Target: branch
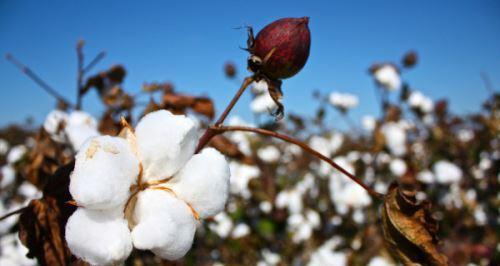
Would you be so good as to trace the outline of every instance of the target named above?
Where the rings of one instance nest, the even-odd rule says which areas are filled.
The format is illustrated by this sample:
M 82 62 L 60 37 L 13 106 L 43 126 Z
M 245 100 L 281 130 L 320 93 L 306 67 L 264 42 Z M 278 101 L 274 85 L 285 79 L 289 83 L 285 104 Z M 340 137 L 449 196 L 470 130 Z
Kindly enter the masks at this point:
M 243 131 L 257 133 L 263 135 L 274 137 L 282 140 L 296 145 L 312 155 L 324 161 L 329 164 L 334 168 L 342 173 L 358 184 L 362 187 L 372 196 L 379 199 L 383 198 L 383 195 L 375 191 L 367 185 L 361 180 L 347 171 L 339 165 L 332 160 L 317 151 L 313 149 L 303 142 L 299 140 L 293 138 L 276 132 L 258 128 L 247 127 L 241 126 L 213 126 L 209 128 L 216 133 L 223 133 L 229 131 Z
M 83 92 L 82 93 L 83 84 L 84 66 L 83 68 L 84 62 L 84 57 L 83 52 L 84 40 L 79 40 L 76 47 L 77 53 L 77 63 L 78 61 L 77 68 L 77 98 L 76 109 L 78 110 L 81 108 Z
M 30 78 L 38 85 L 49 94 L 58 100 L 71 107 L 75 106 L 71 103 L 44 81 L 28 67 L 19 61 L 10 54 L 6 54 L 6 59 Z
M 1 221 L 8 218 L 9 217 L 13 215 L 18 214 L 22 212 L 29 207 L 23 207 L 21 208 L 6 214 L 0 217 L 0 221 Z
M 243 93 L 250 84 L 254 81 L 254 77 L 246 77 L 243 81 L 239 89 L 229 104 L 221 115 L 215 123 L 214 126 L 217 127 L 221 125 L 229 114 L 232 109 Z M 213 127 L 209 127 L 205 132 L 201 138 L 195 151 L 195 153 L 199 153 L 209 142 L 216 134 L 216 131 L 211 128 Z
M 104 51 L 102 51 L 98 54 L 97 54 L 95 58 L 86 66 L 83 69 L 84 74 L 88 72 L 101 60 L 106 56 L 106 52 Z

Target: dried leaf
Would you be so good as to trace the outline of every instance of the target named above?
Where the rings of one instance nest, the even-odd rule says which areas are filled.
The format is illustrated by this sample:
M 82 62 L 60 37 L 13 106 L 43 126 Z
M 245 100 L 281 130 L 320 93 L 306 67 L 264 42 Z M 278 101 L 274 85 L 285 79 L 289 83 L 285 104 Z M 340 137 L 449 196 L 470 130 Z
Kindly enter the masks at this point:
M 32 200 L 28 206 L 22 213 L 19 220 L 19 236 L 21 241 L 29 250 L 27 256 L 31 258 L 37 258 L 39 265 L 69 265 L 73 258 L 66 244 L 64 234 L 65 226 L 69 217 L 74 211 L 76 207 L 66 203 L 68 201 L 72 199 L 68 189 L 69 185 L 69 176 L 74 166 L 74 162 L 62 167 L 50 178 L 43 191 L 43 198 L 36 200 Z
M 196 113 L 205 116 L 212 120 L 215 114 L 215 109 L 212 100 L 206 97 L 198 97 L 180 94 L 176 94 L 176 93 L 172 91 L 164 94 L 163 99 L 162 108 L 170 111 L 176 114 L 185 114 L 189 108 Z
M 396 257 L 405 265 L 448 265 L 446 256 L 439 252 L 437 246 L 438 241 L 436 235 L 438 227 L 437 222 L 430 216 L 430 203 L 428 202 L 417 204 L 415 198 L 406 194 L 402 190 L 396 182 L 390 186 L 389 191 L 385 197 L 382 212 L 382 221 L 384 237 L 385 241 L 388 246 L 391 253 Z

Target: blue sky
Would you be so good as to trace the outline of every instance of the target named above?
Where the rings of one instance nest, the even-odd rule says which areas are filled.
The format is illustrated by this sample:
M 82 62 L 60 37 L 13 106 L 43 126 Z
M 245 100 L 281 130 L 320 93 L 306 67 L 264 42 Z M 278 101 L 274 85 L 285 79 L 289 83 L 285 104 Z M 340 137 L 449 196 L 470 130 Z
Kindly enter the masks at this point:
M 86 40 L 85 53 L 88 59 L 103 49 L 109 54 L 95 70 L 104 69 L 115 63 L 123 63 L 129 72 L 124 87 L 129 91 L 138 91 L 144 81 L 173 81 L 179 91 L 208 95 L 215 99 L 219 112 L 238 88 L 236 82 L 225 79 L 221 68 L 226 60 L 233 60 L 238 66 L 241 74 L 245 74 L 246 53 L 237 47 L 245 45 L 246 31 L 233 29 L 244 24 L 253 25 L 257 30 L 276 19 L 283 17 L 309 16 L 312 41 L 310 58 L 304 69 L 296 76 L 284 82 L 285 102 L 287 110 L 303 114 L 310 114 L 315 106 L 310 93 L 315 89 L 325 92 L 337 91 L 358 94 L 361 105 L 351 113 L 356 120 L 364 114 L 377 114 L 378 110 L 372 81 L 365 70 L 375 61 L 399 60 L 404 52 L 414 48 L 422 58 L 417 68 L 405 74 L 405 78 L 417 89 L 434 98 L 448 97 L 454 110 L 463 114 L 477 110 L 487 95 L 479 73 L 488 72 L 497 91 L 500 83 L 500 2 L 492 0 L 445 1 L 178 1 L 29 1 L 0 0 L 0 51 L 2 55 L 9 52 L 28 65 L 69 99 L 75 99 L 76 69 L 75 42 L 80 39 Z M 0 125 L 23 120 L 30 115 L 40 123 L 55 104 L 53 100 L 3 58 L 0 61 Z M 102 107 L 94 93 L 85 99 L 84 109 L 98 115 Z M 247 94 L 234 110 L 235 114 L 251 119 L 248 103 L 250 98 Z

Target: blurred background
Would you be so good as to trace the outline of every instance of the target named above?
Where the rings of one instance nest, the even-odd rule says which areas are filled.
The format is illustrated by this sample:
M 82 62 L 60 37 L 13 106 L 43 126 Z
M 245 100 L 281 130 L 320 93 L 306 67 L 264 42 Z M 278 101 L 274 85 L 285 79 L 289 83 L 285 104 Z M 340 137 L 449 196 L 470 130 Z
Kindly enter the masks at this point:
M 238 66 L 240 78 L 245 75 L 247 53 L 239 48 L 246 45 L 246 31 L 237 27 L 251 25 L 257 30 L 277 18 L 309 16 L 312 35 L 311 53 L 306 67 L 294 78 L 286 81 L 284 102 L 294 111 L 303 114 L 311 114 L 314 108 L 311 90 L 327 92 L 338 90 L 363 96 L 359 107 L 351 111 L 355 119 L 378 110 L 372 80 L 366 71 L 373 62 L 397 61 L 405 51 L 414 50 L 420 54 L 419 68 L 406 75 L 418 85 L 418 89 L 433 98 L 447 97 L 451 99 L 451 108 L 461 114 L 474 111 L 488 93 L 480 76 L 481 72 L 487 73 L 494 85 L 499 83 L 500 71 L 500 3 L 494 0 L 424 1 L 412 2 L 390 1 L 212 1 L 150 1 L 146 4 L 133 1 L 5 1 L 0 1 L 0 54 L 10 53 L 29 66 L 68 99 L 76 100 L 76 60 L 75 43 L 82 38 L 86 41 L 85 52 L 88 60 L 99 51 L 105 50 L 108 54 L 99 67 L 104 68 L 116 63 L 124 64 L 129 73 L 124 83 L 130 92 L 139 91 L 144 81 L 172 81 L 179 89 L 186 89 L 194 93 L 210 95 L 219 107 L 228 102 L 236 86 L 225 78 L 221 70 L 225 61 L 231 60 Z M 4 125 L 31 117 L 38 123 L 42 122 L 46 113 L 54 107 L 54 101 L 5 60 L 0 60 L 0 84 L 4 85 L 0 92 L 0 124 Z M 95 115 L 103 109 L 97 96 L 85 98 L 84 108 Z M 248 119 L 252 117 L 247 107 L 249 96 L 235 108 L 236 113 Z

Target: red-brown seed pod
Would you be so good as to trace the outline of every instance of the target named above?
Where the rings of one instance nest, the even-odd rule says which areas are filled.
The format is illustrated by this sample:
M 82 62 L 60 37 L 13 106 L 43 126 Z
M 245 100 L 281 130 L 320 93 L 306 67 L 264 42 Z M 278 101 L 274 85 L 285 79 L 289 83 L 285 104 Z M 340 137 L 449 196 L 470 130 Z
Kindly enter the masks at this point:
M 272 79 L 285 79 L 293 76 L 299 72 L 305 64 L 308 58 L 310 49 L 310 32 L 308 26 L 309 17 L 301 18 L 285 18 L 277 20 L 263 28 L 257 35 L 253 46 L 251 50 L 252 54 L 258 57 L 262 60 L 261 73 Z

